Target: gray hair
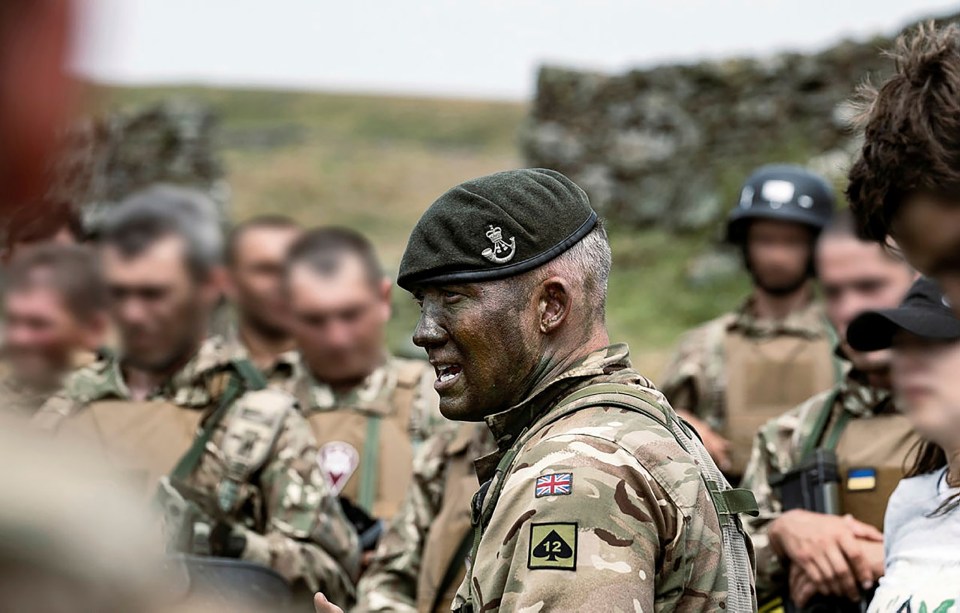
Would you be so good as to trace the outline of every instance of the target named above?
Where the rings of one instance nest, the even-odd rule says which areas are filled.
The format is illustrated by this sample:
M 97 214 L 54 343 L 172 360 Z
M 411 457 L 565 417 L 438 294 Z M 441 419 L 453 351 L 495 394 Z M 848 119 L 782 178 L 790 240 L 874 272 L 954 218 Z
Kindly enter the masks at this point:
M 105 219 L 99 237 L 100 244 L 116 247 L 123 255 L 130 257 L 138 255 L 161 239 L 170 236 L 180 237 L 185 242 L 187 265 L 196 278 L 204 279 L 221 260 L 224 240 L 214 201 L 199 190 L 169 185 L 159 184 L 134 194 L 123 201 Z
M 612 254 L 604 224 L 598 220 L 596 227 L 588 234 L 564 253 L 542 266 L 519 277 L 522 283 L 539 282 L 551 276 L 561 276 L 572 284 L 575 290 L 584 296 L 589 315 L 588 320 L 603 322 L 605 318 L 606 299 L 610 272 L 612 265 Z

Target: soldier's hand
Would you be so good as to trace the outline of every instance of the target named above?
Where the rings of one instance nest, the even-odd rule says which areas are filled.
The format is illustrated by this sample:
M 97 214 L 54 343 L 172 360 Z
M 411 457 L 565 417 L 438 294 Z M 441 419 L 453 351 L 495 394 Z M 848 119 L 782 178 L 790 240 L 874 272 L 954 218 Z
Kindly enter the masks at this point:
M 814 583 L 803 571 L 801 567 L 797 565 L 790 566 L 789 581 L 789 589 L 790 599 L 797 608 L 801 609 L 806 606 L 810 599 L 817 594 L 817 587 Z
M 811 512 L 803 510 L 791 510 L 770 524 L 768 532 L 771 547 L 779 556 L 787 558 L 804 573 L 815 586 L 817 592 L 845 596 L 855 601 L 860 600 L 860 588 L 868 589 L 875 581 L 874 569 L 864 543 L 876 543 L 878 534 L 882 541 L 882 534 L 869 526 L 854 519 Z M 859 540 L 855 531 L 872 538 Z
M 339 607 L 329 602 L 323 594 L 319 592 L 315 594 L 314 603 L 316 613 L 343 613 L 343 610 Z
M 709 426 L 706 421 L 699 419 L 690 412 L 682 409 L 676 412 L 693 427 L 701 437 L 704 446 L 722 472 L 731 468 L 730 449 L 731 443 Z

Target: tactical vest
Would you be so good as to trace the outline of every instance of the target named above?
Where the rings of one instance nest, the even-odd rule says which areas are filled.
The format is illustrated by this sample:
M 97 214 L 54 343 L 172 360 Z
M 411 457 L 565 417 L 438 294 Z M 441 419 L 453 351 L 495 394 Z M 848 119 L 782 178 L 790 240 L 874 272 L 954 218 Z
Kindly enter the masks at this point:
M 789 335 L 780 335 L 770 338 L 751 338 L 734 331 L 727 331 L 723 340 L 725 381 L 724 420 L 720 433 L 731 442 L 730 454 L 731 464 L 728 474 L 739 477 L 744 471 L 749 460 L 754 435 L 767 421 L 781 415 L 814 395 L 830 388 L 838 381 L 839 374 L 833 355 L 833 343 L 826 335 L 813 339 Z
M 190 447 L 197 434 L 201 420 L 206 412 L 203 408 L 178 406 L 169 401 L 102 400 L 91 403 L 75 415 L 65 420 L 58 431 L 58 437 L 80 441 L 91 449 L 102 454 L 108 465 L 113 467 L 138 490 L 150 495 L 159 479 L 168 474 Z
M 472 542 L 470 538 L 472 529 L 470 503 L 478 485 L 473 459 L 468 452 L 473 436 L 474 424 L 463 424 L 445 451 L 446 474 L 443 485 L 443 495 L 439 511 L 430 527 L 423 549 L 417 588 L 417 610 L 423 612 L 449 612 L 457 590 L 465 574 L 464 562 Z
M 758 512 L 756 500 L 749 490 L 732 488 L 722 475 L 691 427 L 680 419 L 673 411 L 653 402 L 638 390 L 628 385 L 613 383 L 591 384 L 567 397 L 544 418 L 524 429 L 511 447 L 500 460 L 493 478 L 478 491 L 472 504 L 474 531 L 470 560 L 475 560 L 484 532 L 491 519 L 505 483 L 512 470 L 514 461 L 519 452 L 536 433 L 566 416 L 584 409 L 613 407 L 640 414 L 652 421 L 652 427 L 666 429 L 683 449 L 694 458 L 700 469 L 700 477 L 708 491 L 719 519 L 722 539 L 722 556 L 727 578 L 727 598 L 725 610 L 730 613 L 752 612 L 756 610 L 756 599 L 753 587 L 753 569 L 739 514 L 746 513 L 756 516 Z M 466 601 L 455 613 L 475 613 L 473 582 L 468 580 Z
M 361 508 L 374 518 L 389 519 L 395 515 L 405 496 L 411 477 L 414 452 L 410 426 L 417 390 L 427 364 L 419 361 L 404 361 L 399 363 L 396 386 L 388 398 L 375 400 L 362 406 L 339 405 L 329 409 L 315 410 L 306 415 L 318 443 L 318 464 L 333 490 Z M 309 377 L 302 377 L 295 392 L 302 408 L 311 407 Z
M 262 387 L 262 381 L 250 364 L 243 362 L 211 375 L 206 384 L 213 401 L 207 407 L 184 407 L 167 400 L 134 401 L 130 400 L 101 400 L 92 402 L 62 423 L 57 432 L 58 437 L 75 440 L 98 452 L 136 487 L 148 495 L 154 494 L 159 480 L 170 474 L 181 480 L 186 479 L 196 466 L 216 426 L 232 404 L 244 391 Z M 229 461 L 235 457 L 241 458 L 240 447 L 229 433 L 224 437 L 225 459 L 228 465 L 239 463 Z
M 842 511 L 882 531 L 885 510 L 890 497 L 905 473 L 907 458 L 919 439 L 907 417 L 897 412 L 880 414 L 867 418 L 858 418 L 842 409 L 827 431 L 824 424 L 817 424 L 808 440 L 813 442 L 805 446 L 804 454 L 818 445 L 836 451 L 841 480 L 838 486 Z M 822 410 L 828 418 L 839 394 L 831 395 Z

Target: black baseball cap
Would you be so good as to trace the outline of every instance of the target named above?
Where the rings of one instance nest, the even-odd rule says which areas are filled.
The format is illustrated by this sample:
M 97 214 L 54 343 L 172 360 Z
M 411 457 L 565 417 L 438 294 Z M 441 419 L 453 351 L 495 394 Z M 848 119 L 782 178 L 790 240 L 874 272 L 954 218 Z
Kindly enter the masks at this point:
M 852 348 L 859 351 L 874 351 L 891 347 L 894 334 L 900 329 L 924 339 L 948 341 L 960 340 L 960 320 L 953 313 L 950 304 L 936 283 L 925 277 L 921 277 L 913 285 L 900 306 L 894 309 L 867 311 L 856 317 L 851 323 L 847 332 L 847 341 Z

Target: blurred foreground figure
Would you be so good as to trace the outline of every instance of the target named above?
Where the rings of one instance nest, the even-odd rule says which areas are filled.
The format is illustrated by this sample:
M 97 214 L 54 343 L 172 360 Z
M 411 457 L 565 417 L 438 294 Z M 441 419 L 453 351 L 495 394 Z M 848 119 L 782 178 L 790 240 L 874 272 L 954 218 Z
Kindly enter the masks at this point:
M 425 443 L 415 459 L 413 477 L 402 506 L 384 534 L 371 563 L 358 586 L 358 610 L 373 612 L 449 612 L 458 587 L 464 579 L 466 558 L 472 544 L 471 500 L 479 485 L 474 466 L 474 460 L 497 450 L 492 434 L 484 423 L 464 423 L 445 427 Z
M 307 232 L 290 250 L 285 283 L 293 317 L 292 326 L 304 368 L 290 386 L 320 445 L 317 462 L 331 489 L 338 494 L 347 514 L 360 535 L 364 551 L 374 550 L 385 520 L 389 521 L 396 513 L 409 486 L 415 448 L 445 421 L 439 413 L 432 369 L 425 361 L 396 358 L 388 353 L 385 342 L 385 327 L 391 312 L 391 281 L 383 273 L 373 247 L 364 236 L 345 228 L 321 228 Z
M 264 375 L 271 384 L 281 385 L 293 377 L 297 359 L 290 327 L 289 305 L 282 285 L 285 260 L 290 247 L 302 233 L 300 227 L 290 219 L 278 216 L 267 216 L 252 219 L 238 224 L 228 238 L 226 248 L 227 278 L 227 293 L 235 310 L 236 324 L 228 339 L 234 357 L 249 359 Z
M 36 417 L 37 423 L 66 439 L 77 438 L 95 446 L 146 494 L 156 492 L 156 501 L 164 511 L 169 549 L 196 555 L 238 559 L 274 568 L 309 603 L 309 592 L 329 588 L 335 601 L 346 603 L 352 598 L 358 560 L 357 538 L 315 464 L 316 444 L 289 394 L 264 388 L 263 376 L 248 362 L 228 358 L 221 340 L 204 338 L 207 319 L 220 294 L 215 272 L 222 248 L 217 223 L 206 215 L 202 193 L 161 185 L 134 196 L 117 208 L 104 225 L 99 239 L 104 272 L 111 296 L 111 311 L 122 343 L 120 352 L 71 375 L 63 392 L 49 401 Z
M 866 237 L 885 244 L 890 237 L 919 271 L 936 279 L 942 287 L 955 312 L 960 314 L 960 97 L 960 28 L 954 23 L 938 29 L 929 24 L 899 38 L 890 55 L 894 62 L 894 74 L 876 89 L 863 88 L 863 110 L 860 123 L 864 133 L 864 143 L 859 157 L 849 171 L 848 199 Z
M 5 223 L 14 212 L 41 201 L 48 188 L 48 171 L 56 157 L 58 132 L 66 127 L 74 96 L 75 85 L 67 76 L 68 55 L 71 45 L 71 22 L 73 3 L 66 0 L 4 0 L 0 5 L 0 215 Z
M 24 207 L 5 221 L 5 247 L 2 258 L 4 262 L 9 262 L 21 251 L 40 244 L 51 243 L 62 245 L 78 245 L 85 241 L 86 235 L 80 215 L 70 202 L 43 200 L 31 206 Z
M 36 412 L 49 397 L 59 390 L 68 372 L 94 362 L 107 333 L 106 289 L 94 254 L 86 248 L 51 244 L 32 248 L 21 252 L 7 272 L 3 303 L 4 307 L 3 354 L 5 371 L 0 379 L 0 410 L 28 416 Z
M 631 611 L 754 611 L 752 552 L 737 513 L 756 509 L 751 493 L 730 489 L 706 451 L 650 382 L 630 367 L 628 347 L 609 343 L 604 312 L 611 256 L 606 234 L 583 191 L 564 176 L 552 170 L 530 169 L 499 173 L 469 181 L 446 192 L 426 211 L 413 231 L 401 263 L 398 284 L 414 294 L 422 310 L 413 341 L 426 349 L 436 372 L 441 412 L 450 419 L 487 422 L 500 449 L 476 462 L 482 485 L 472 505 L 475 530 L 468 569 L 452 606 L 456 612 L 540 610 Z
M 741 484 L 755 492 L 761 513 L 758 518 L 745 521 L 756 547 L 758 575 L 757 588 L 761 603 L 791 600 L 801 610 L 858 611 L 883 572 L 883 518 L 889 497 L 904 474 L 907 457 L 919 441 L 908 419 L 895 407 L 890 394 L 890 352 L 857 352 L 841 339 L 839 353 L 851 364 L 845 379 L 829 391 L 817 395 L 761 427 L 754 441 L 753 454 Z M 917 275 L 902 259 L 887 253 L 879 244 L 857 240 L 849 211 L 842 211 L 821 237 L 817 249 L 817 271 L 829 320 L 843 340 L 851 320 L 866 309 L 893 308 L 901 302 Z
M 697 430 L 717 464 L 735 482 L 739 481 L 748 462 L 752 438 L 758 427 L 816 393 L 830 388 L 840 377 L 832 356 L 834 338 L 813 293 L 813 251 L 817 236 L 833 216 L 834 198 L 830 186 L 820 177 L 797 166 L 775 165 L 762 167 L 750 176 L 741 190 L 739 202 L 728 218 L 727 241 L 740 247 L 746 267 L 753 281 L 753 293 L 741 308 L 709 322 L 686 334 L 664 374 L 662 390 L 681 416 L 685 417 Z
M 859 351 L 873 351 L 892 348 L 892 369 L 893 389 L 915 429 L 924 439 L 906 478 L 900 482 L 890 499 L 884 522 L 885 538 L 885 573 L 869 609 L 871 613 L 927 611 L 952 612 L 960 607 L 960 565 L 957 560 L 960 549 L 960 381 L 956 376 L 960 368 L 960 322 L 947 306 L 940 288 L 931 280 L 924 278 L 917 281 L 899 308 L 866 312 L 851 323 L 848 342 Z
M 6 416 L 0 417 L 0 458 L 5 468 L 0 473 L 0 487 L 5 494 L 0 505 L 0 611 L 46 613 L 97 613 L 105 611 L 155 612 L 170 611 L 172 599 L 163 593 L 163 585 L 167 578 L 161 565 L 162 545 L 158 527 L 150 521 L 140 499 L 117 484 L 102 464 L 79 449 L 28 431 Z

